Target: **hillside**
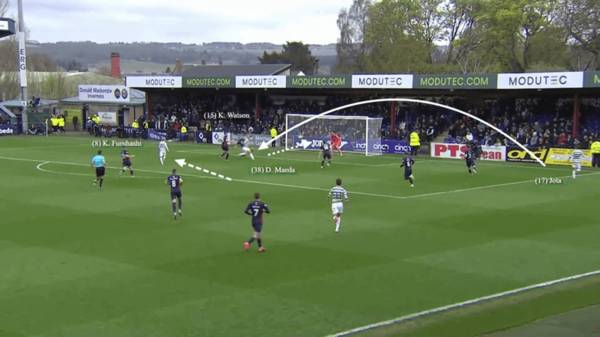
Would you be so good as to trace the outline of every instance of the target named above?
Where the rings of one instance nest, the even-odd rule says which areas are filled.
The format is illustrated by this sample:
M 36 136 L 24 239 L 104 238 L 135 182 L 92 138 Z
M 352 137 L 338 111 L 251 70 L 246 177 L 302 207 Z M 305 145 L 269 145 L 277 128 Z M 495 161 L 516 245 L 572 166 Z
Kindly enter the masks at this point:
M 124 73 L 142 73 L 163 72 L 169 65 L 172 69 L 176 59 L 180 59 L 187 64 L 257 64 L 259 56 L 265 51 L 271 52 L 281 50 L 281 46 L 269 43 L 250 43 L 246 44 L 225 42 L 217 42 L 198 44 L 168 43 L 113 43 L 101 44 L 89 41 L 75 42 L 38 43 L 32 40 L 28 44 L 28 52 L 48 55 L 67 70 L 95 70 L 109 65 L 111 51 L 120 53 L 122 61 L 122 69 Z M 327 45 L 311 45 L 311 51 L 320 61 L 320 71 L 328 74 L 336 62 L 336 51 L 335 44 Z

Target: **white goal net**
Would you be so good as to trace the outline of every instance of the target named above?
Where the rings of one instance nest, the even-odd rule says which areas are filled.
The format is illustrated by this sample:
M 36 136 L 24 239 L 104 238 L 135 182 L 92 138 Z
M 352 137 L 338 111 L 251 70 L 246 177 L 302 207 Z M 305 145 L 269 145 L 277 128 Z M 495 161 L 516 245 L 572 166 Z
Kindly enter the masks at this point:
M 341 150 L 347 152 L 352 152 L 363 153 L 366 155 L 381 155 L 381 132 L 382 118 L 373 118 L 365 116 L 349 116 L 327 115 L 314 118 L 317 115 L 301 114 L 286 114 L 286 131 L 290 130 L 285 136 L 286 149 L 295 149 L 316 150 L 320 149 L 322 142 L 330 140 L 331 132 L 334 132 L 341 136 Z

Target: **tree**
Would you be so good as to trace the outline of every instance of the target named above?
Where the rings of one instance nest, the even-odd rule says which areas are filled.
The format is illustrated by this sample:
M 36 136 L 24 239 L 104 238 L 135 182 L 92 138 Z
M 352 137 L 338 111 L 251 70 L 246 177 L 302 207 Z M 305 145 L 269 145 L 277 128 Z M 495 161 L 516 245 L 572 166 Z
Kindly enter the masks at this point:
M 531 57 L 533 52 L 532 45 L 538 35 L 551 29 L 554 25 L 557 0 L 515 0 L 513 1 L 486 1 L 479 10 L 476 19 L 483 35 L 481 48 L 489 52 L 490 59 L 500 63 L 507 70 L 515 72 L 522 72 L 528 69 L 532 61 Z M 550 38 L 560 40 L 564 37 L 545 34 L 545 38 Z M 556 51 L 545 49 L 548 54 Z
M 477 44 L 476 34 L 474 34 L 475 22 L 474 12 L 479 5 L 480 0 L 449 0 L 443 6 L 441 10 L 442 23 L 442 27 L 441 39 L 447 42 L 446 57 L 446 64 L 454 64 L 468 52 L 475 48 Z
M 425 71 L 429 69 L 427 65 L 431 60 L 431 43 L 424 39 L 425 31 L 420 24 L 422 13 L 419 0 L 381 0 L 370 7 L 368 21 L 365 34 L 365 47 L 367 54 L 366 67 L 368 71 L 381 72 L 395 71 L 400 72 L 414 72 Z
M 559 19 L 566 32 L 568 37 L 568 41 L 572 47 L 577 60 L 585 60 L 581 64 L 577 64 L 577 68 L 582 70 L 593 69 L 600 69 L 600 6 L 597 0 L 560 0 L 558 8 L 559 14 Z M 589 53 L 589 57 L 585 57 L 585 53 Z
M 0 17 L 4 17 L 8 11 L 9 6 L 8 1 L 9 0 L 0 0 Z
M 98 67 L 95 72 L 96 73 L 100 75 L 107 76 L 112 76 L 111 70 L 108 65 L 103 65 L 99 67 Z
M 433 58 L 432 56 L 436 47 L 434 42 L 439 40 L 443 36 L 444 24 L 443 12 L 439 9 L 444 0 L 420 0 L 420 7 L 419 16 L 416 20 L 411 22 L 411 26 L 414 31 L 415 38 L 424 42 L 430 49 L 427 60 L 431 65 L 433 62 Z
M 315 73 L 317 68 L 318 60 L 317 58 L 313 57 L 308 45 L 301 42 L 288 42 L 283 46 L 283 49 L 280 53 L 275 51 L 270 53 L 266 51 L 263 52 L 263 55 L 258 58 L 261 64 L 286 64 L 288 63 L 292 65 L 291 70 L 295 72 L 302 72 L 309 75 Z
M 366 53 L 364 39 L 365 32 L 368 21 L 368 15 L 371 4 L 371 0 L 354 0 L 349 9 L 342 9 L 338 15 L 337 24 L 340 31 L 340 37 L 336 45 L 337 57 L 337 63 L 336 68 L 337 72 L 344 73 L 359 72 L 365 70 L 365 57 Z
M 27 69 L 30 71 L 50 72 L 54 72 L 58 71 L 58 66 L 51 57 L 45 54 L 33 53 L 27 56 Z

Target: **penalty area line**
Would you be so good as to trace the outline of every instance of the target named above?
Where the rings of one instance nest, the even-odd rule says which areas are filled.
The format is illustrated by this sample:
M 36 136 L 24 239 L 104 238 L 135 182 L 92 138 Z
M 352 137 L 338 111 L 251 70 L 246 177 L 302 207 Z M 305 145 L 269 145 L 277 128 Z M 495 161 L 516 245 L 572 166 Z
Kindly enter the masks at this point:
M 379 328 L 385 327 L 425 317 L 430 316 L 434 314 L 446 312 L 451 310 L 470 306 L 522 293 L 533 290 L 545 288 L 556 285 L 572 281 L 600 275 L 600 270 L 596 270 L 590 272 L 579 274 L 539 283 L 490 295 L 472 299 L 419 312 L 402 316 L 389 320 L 379 322 L 328 335 L 327 337 L 342 337 L 349 336 Z
M 477 190 L 491 189 L 501 187 L 530 183 L 534 183 L 532 179 L 517 181 L 497 184 L 469 187 L 467 188 L 411 195 L 399 196 L 400 195 L 382 194 L 348 190 L 349 194 L 402 200 L 429 197 L 448 194 L 465 192 Z M 299 189 L 321 191 L 329 192 L 329 189 L 325 188 L 287 184 L 264 181 L 251 180 L 245 179 L 231 178 L 226 181 L 264 185 Z M 50 164 L 58 164 L 89 167 L 81 163 L 54 161 L 9 157 L 0 156 L 0 159 L 42 163 L 43 165 Z M 184 173 L 183 176 L 191 176 L 203 179 L 219 179 L 215 176 L 204 176 Z M 136 169 L 136 171 L 159 174 L 169 174 L 169 172 L 165 172 L 145 169 Z M 579 177 L 591 176 L 600 174 L 599 172 L 581 174 Z M 559 178 L 567 178 L 572 177 L 569 175 L 558 177 Z M 203 168 L 203 172 L 210 174 L 210 171 Z M 116 169 L 121 168 L 108 166 L 107 168 Z

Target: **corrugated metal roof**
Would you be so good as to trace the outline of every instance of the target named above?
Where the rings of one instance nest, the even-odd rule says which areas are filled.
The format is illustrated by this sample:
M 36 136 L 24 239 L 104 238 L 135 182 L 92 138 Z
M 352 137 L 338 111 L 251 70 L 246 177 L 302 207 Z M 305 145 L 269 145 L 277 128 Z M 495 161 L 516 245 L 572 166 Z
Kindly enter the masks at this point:
M 184 70 L 180 75 L 184 77 L 228 77 L 239 76 L 262 75 L 278 75 L 284 72 L 290 68 L 292 64 L 256 64 L 254 65 L 207 65 L 203 66 L 189 65 L 184 65 Z
M 16 115 L 14 114 L 4 106 L 3 106 L 1 102 L 0 103 L 0 112 L 1 112 L 7 115 L 11 118 L 16 118 Z
M 0 105 L 11 108 L 15 108 L 24 107 L 23 101 L 15 99 L 13 100 L 0 101 Z M 41 99 L 39 103 L 39 106 L 45 106 L 57 104 L 59 101 L 55 100 Z

